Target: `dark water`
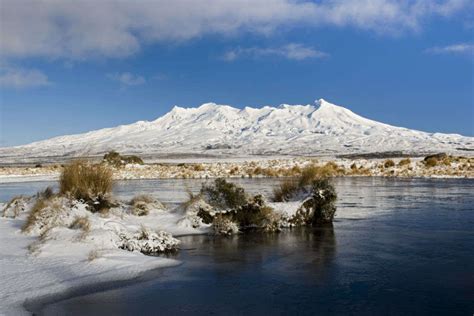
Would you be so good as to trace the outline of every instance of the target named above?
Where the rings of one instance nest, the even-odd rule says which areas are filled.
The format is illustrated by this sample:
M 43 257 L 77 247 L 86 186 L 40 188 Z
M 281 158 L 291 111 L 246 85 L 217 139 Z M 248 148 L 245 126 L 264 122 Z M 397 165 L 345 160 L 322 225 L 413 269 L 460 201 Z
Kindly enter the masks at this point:
M 338 215 L 333 226 L 313 229 L 288 230 L 278 234 L 254 234 L 235 236 L 231 238 L 204 236 L 182 237 L 183 249 L 175 256 L 184 263 L 177 267 L 165 269 L 152 279 L 117 289 L 72 298 L 49 304 L 36 312 L 46 315 L 166 315 L 187 314 L 252 315 L 256 314 L 295 315 L 357 314 L 384 315 L 473 315 L 474 308 L 474 180 L 443 180 L 363 178 L 341 178 L 334 180 L 339 196 Z M 134 191 L 152 191 L 172 205 L 185 197 L 184 182 L 166 180 L 161 182 L 143 181 L 122 183 L 115 189 L 118 195 L 126 197 Z M 270 192 L 275 182 L 267 180 L 239 180 L 248 190 Z M 198 189 L 198 181 L 186 183 L 192 191 Z M 157 186 L 168 193 L 156 193 Z

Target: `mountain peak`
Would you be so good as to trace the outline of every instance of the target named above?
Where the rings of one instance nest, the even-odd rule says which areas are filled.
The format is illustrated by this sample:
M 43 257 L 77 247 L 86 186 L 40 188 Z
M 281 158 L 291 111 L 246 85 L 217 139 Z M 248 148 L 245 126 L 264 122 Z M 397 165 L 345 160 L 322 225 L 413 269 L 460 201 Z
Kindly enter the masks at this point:
M 149 124 L 144 122 L 94 131 L 84 134 L 65 136 L 13 148 L 0 148 L 0 158 L 18 159 L 25 156 L 38 157 L 70 157 L 102 154 L 111 149 L 124 153 L 147 154 L 159 155 L 172 153 L 226 155 L 250 155 L 267 154 L 292 155 L 339 154 L 388 151 L 421 152 L 439 151 L 452 152 L 460 148 L 471 148 L 474 143 L 474 138 L 456 135 L 432 134 L 392 126 L 364 118 L 343 107 L 331 103 L 323 99 L 318 99 L 311 105 L 292 105 L 284 104 L 277 107 L 262 107 L 238 109 L 227 105 L 219 105 L 215 103 L 205 103 L 198 107 L 186 108 L 176 106 L 168 113 Z

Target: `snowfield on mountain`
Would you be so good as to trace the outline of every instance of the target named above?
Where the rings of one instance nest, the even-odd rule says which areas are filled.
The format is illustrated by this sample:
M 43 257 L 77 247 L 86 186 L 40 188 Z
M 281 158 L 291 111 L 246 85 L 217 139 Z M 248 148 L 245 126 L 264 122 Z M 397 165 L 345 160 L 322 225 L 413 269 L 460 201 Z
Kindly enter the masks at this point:
M 278 107 L 270 107 L 237 109 L 230 106 L 207 103 L 197 108 L 183 108 L 175 106 L 169 113 L 153 121 L 141 121 L 128 125 L 102 129 L 82 134 L 58 137 L 21 146 L 0 148 L 0 158 L 5 162 L 25 158 L 84 157 L 100 155 L 111 150 L 115 150 L 125 154 L 160 155 L 180 154 L 242 157 L 260 155 L 287 155 L 300 156 L 354 154 L 395 151 L 400 151 L 406 154 L 440 152 L 467 154 L 474 150 L 474 137 L 467 137 L 456 134 L 429 133 L 388 125 L 362 117 L 345 108 L 320 99 L 313 105 L 282 105 Z

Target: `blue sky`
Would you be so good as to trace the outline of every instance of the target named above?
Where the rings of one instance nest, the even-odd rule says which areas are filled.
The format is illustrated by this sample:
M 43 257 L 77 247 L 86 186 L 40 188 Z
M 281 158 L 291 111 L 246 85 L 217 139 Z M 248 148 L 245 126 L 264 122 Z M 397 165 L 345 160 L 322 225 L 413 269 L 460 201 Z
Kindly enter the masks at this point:
M 206 0 L 201 2 L 177 1 L 170 4 L 160 0 L 136 3 L 106 0 L 97 6 L 91 1 L 66 2 L 30 1 L 19 2 L 3 0 L 1 4 L 0 89 L 0 146 L 18 145 L 59 135 L 76 133 L 143 120 L 153 120 L 167 112 L 175 105 L 191 107 L 210 101 L 239 107 L 290 104 L 307 104 L 321 98 L 346 107 L 363 116 L 394 125 L 434 132 L 448 132 L 474 136 L 474 23 L 472 2 L 459 0 L 435 1 L 292 1 L 286 0 L 228 1 Z

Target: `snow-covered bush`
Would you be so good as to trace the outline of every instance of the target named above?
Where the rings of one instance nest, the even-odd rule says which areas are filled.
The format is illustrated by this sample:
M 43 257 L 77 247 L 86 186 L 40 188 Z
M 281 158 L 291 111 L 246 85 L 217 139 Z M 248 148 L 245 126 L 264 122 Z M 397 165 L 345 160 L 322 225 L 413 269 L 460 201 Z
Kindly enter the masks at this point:
M 156 232 L 144 227 L 142 227 L 140 231 L 132 234 L 128 232 L 123 232 L 119 233 L 120 241 L 119 248 L 124 249 L 130 251 L 139 251 L 145 254 L 149 254 L 165 252 L 171 252 L 176 251 L 179 247 L 180 241 L 172 236 L 171 234 L 163 231 Z
M 131 212 L 133 215 L 142 216 L 147 215 L 149 214 L 151 210 L 163 210 L 164 208 L 163 204 L 152 196 L 144 194 L 142 194 L 134 197 L 130 202 L 131 208 Z
M 198 216 L 193 214 L 188 214 L 190 215 L 186 215 L 177 222 L 177 225 L 181 227 L 192 228 L 198 228 L 202 226 L 204 224 L 203 223 L 202 219 Z
M 212 224 L 212 228 L 215 234 L 218 235 L 231 235 L 235 234 L 239 232 L 239 228 L 237 224 L 230 219 L 229 217 L 224 214 L 216 214 L 213 219 Z
M 315 180 L 311 185 L 309 193 L 299 208 L 294 216 L 288 221 L 296 226 L 309 225 L 317 225 L 332 222 L 336 211 L 335 203 L 337 196 L 335 189 L 326 178 L 321 180 Z
M 227 182 L 223 179 L 216 179 L 213 185 L 203 187 L 200 194 L 205 204 L 211 207 L 200 208 L 196 214 L 200 217 L 204 223 L 213 225 L 214 231 L 218 233 L 228 234 L 237 230 L 232 229 L 228 230 L 227 228 L 232 228 L 235 224 L 240 231 L 245 230 L 250 228 L 277 231 L 278 223 L 278 216 L 274 214 L 273 209 L 267 206 L 262 196 L 258 195 L 253 197 L 248 197 L 243 188 L 231 183 Z
M 245 193 L 244 189 L 222 178 L 217 178 L 212 185 L 204 185 L 201 189 L 200 193 L 204 200 L 209 204 L 218 210 L 222 210 L 235 208 L 240 206 L 246 203 L 247 197 Z

